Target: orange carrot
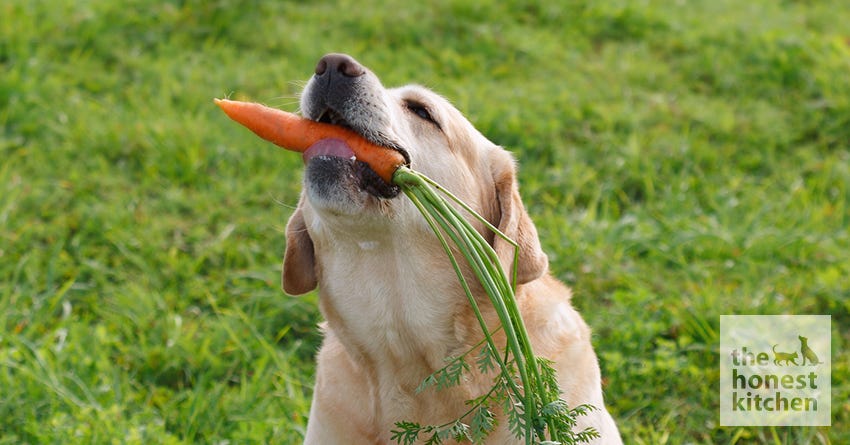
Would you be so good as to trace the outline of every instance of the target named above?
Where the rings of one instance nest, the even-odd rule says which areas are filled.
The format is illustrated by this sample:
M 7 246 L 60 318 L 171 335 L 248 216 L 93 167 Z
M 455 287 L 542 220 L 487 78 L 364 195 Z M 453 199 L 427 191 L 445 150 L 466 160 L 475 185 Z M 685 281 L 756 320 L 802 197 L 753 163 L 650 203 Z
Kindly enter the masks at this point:
M 351 149 L 358 160 L 365 162 L 387 183 L 391 183 L 393 174 L 397 168 L 405 164 L 405 159 L 398 151 L 371 143 L 353 131 L 339 126 L 317 122 L 303 118 L 297 115 L 256 103 L 219 99 L 213 100 L 230 118 L 246 127 L 262 138 L 288 150 L 303 152 L 322 139 L 335 138 L 344 141 Z

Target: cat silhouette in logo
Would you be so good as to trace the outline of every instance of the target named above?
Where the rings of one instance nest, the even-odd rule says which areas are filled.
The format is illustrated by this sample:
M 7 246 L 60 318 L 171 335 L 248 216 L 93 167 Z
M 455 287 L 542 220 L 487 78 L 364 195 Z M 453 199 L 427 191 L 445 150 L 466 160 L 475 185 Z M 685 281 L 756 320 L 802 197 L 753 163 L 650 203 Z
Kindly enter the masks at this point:
M 785 365 L 790 365 L 792 362 L 795 366 L 799 364 L 796 362 L 798 355 L 796 351 L 791 353 L 785 352 L 777 352 L 775 348 L 776 348 L 777 344 L 772 347 L 775 359 L 773 361 L 775 365 L 781 366 L 783 361 L 785 362 Z
M 801 343 L 801 351 L 803 358 L 802 365 L 805 365 L 807 358 L 811 365 L 817 365 L 821 363 L 818 357 L 812 349 L 808 345 L 808 338 L 797 335 Z

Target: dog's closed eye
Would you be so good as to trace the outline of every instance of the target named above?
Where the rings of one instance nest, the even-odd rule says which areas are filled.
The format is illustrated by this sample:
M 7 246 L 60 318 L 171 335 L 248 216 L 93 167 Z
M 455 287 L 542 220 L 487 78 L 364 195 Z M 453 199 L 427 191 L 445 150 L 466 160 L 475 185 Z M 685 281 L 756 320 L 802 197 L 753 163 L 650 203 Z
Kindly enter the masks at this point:
M 408 100 L 405 104 L 407 109 L 414 114 L 423 120 L 427 121 L 431 123 L 440 128 L 440 125 L 433 117 L 427 106 L 418 102 Z

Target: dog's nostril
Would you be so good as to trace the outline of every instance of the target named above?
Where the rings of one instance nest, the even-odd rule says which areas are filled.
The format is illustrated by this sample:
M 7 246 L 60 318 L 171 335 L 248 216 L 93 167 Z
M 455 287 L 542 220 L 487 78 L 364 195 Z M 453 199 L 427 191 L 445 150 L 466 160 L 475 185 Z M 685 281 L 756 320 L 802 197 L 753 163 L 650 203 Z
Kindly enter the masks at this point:
M 325 73 L 327 69 L 327 64 L 326 60 L 324 58 L 320 59 L 315 69 L 315 74 L 317 75 L 321 75 Z
M 365 68 L 349 55 L 332 53 L 324 56 L 319 60 L 315 70 L 315 75 L 322 75 L 329 70 L 333 73 L 336 72 L 342 74 L 347 77 L 357 77 L 362 76 L 366 72 Z
M 341 63 L 338 68 L 339 72 L 340 72 L 349 77 L 357 77 L 363 74 L 363 70 L 357 65 L 354 65 L 350 63 Z

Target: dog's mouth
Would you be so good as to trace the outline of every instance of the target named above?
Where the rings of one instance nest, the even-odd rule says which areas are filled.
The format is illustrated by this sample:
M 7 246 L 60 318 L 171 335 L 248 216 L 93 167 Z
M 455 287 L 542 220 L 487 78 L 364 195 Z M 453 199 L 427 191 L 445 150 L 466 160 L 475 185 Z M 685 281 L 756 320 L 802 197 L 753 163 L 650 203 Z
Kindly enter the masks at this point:
M 333 108 L 328 106 L 313 120 L 323 123 L 326 123 L 343 127 L 353 131 L 373 143 L 401 153 L 405 160 L 405 164 L 410 165 L 410 157 L 408 152 L 397 142 L 383 132 L 373 129 L 351 124 L 344 114 L 339 112 Z
M 316 120 L 318 122 L 331 124 L 341 126 L 352 129 L 347 120 L 343 116 L 342 114 L 329 107 L 322 112 Z
M 305 165 L 316 159 L 331 165 L 350 167 L 360 189 L 376 197 L 388 199 L 398 196 L 400 192 L 400 188 L 394 184 L 390 184 L 384 181 L 367 163 L 357 160 L 355 154 L 345 142 L 339 139 L 323 139 L 306 150 L 303 154 Z M 343 114 L 327 106 L 316 118 L 309 117 L 318 122 L 340 126 L 353 131 L 373 143 L 397 151 L 402 154 L 408 164 L 410 159 L 406 150 L 386 136 L 379 132 L 360 128 L 350 124 Z

